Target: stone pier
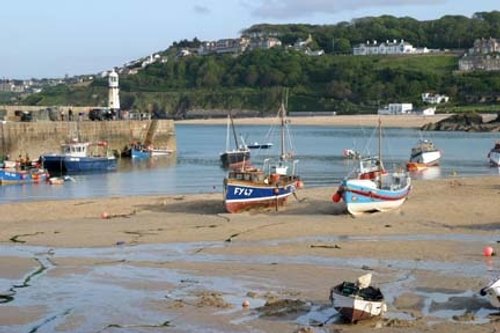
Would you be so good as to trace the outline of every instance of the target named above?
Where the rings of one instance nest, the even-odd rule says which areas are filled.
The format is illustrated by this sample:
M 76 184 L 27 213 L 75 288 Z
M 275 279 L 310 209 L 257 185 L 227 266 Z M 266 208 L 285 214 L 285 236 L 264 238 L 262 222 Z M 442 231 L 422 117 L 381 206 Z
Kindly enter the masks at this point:
M 141 142 L 148 141 L 159 147 L 166 147 L 176 151 L 176 139 L 174 122 L 170 120 L 121 120 L 119 121 L 51 121 L 29 122 L 16 122 L 6 121 L 0 122 L 0 155 L 9 154 L 13 160 L 20 154 L 24 156 L 28 153 L 31 159 L 37 159 L 42 153 L 59 152 L 61 144 L 77 139 L 81 142 L 89 142 L 106 141 L 111 149 L 120 154 L 127 145 L 133 142 Z

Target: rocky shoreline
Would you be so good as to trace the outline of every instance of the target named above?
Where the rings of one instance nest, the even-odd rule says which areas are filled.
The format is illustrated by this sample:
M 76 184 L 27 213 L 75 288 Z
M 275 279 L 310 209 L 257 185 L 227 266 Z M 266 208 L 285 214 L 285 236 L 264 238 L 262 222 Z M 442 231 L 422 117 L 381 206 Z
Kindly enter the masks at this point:
M 430 131 L 455 131 L 478 132 L 500 132 L 500 111 L 493 120 L 486 121 L 482 115 L 475 113 L 456 114 L 436 122 L 427 123 L 421 127 L 421 130 Z

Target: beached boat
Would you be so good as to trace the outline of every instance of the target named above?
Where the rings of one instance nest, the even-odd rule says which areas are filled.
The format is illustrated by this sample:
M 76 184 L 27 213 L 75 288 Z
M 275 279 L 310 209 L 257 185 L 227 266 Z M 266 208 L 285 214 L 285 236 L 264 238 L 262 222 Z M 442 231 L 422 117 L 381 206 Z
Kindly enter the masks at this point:
M 494 281 L 480 291 L 481 296 L 488 296 L 491 304 L 495 307 L 500 308 L 500 279 Z
M 240 144 L 231 114 L 229 114 L 228 118 L 226 134 L 226 150 L 220 154 L 220 159 L 222 167 L 232 169 L 241 167 L 250 163 L 250 151 L 248 147 L 243 143 Z M 231 131 L 234 139 L 234 147 L 231 149 L 230 136 Z
M 339 312 L 345 320 L 351 323 L 355 323 L 359 321 L 368 319 L 380 316 L 387 311 L 387 307 L 385 303 L 384 297 L 380 289 L 370 286 L 371 280 L 371 274 L 366 274 L 366 275 L 359 277 L 356 282 L 349 282 L 345 281 L 331 288 L 329 298 L 335 310 Z
M 418 171 L 426 168 L 432 166 L 438 166 L 441 158 L 441 152 L 429 139 L 419 140 L 416 146 L 412 147 L 410 158 L 407 164 L 407 171 Z
M 500 141 L 496 141 L 495 145 L 490 151 L 488 154 L 488 158 L 491 166 L 498 167 L 500 167 Z
M 358 173 L 352 178 L 347 177 L 343 179 L 340 186 L 337 191 L 332 197 L 333 202 L 338 202 L 342 199 L 345 203 L 348 211 L 351 215 L 356 216 L 370 212 L 380 211 L 380 212 L 392 210 L 400 207 L 406 201 L 411 188 L 411 179 L 406 171 L 402 170 L 396 170 L 392 172 L 388 172 L 384 167 L 381 156 L 381 124 L 379 120 L 378 132 L 379 130 L 379 141 L 378 148 L 379 154 L 377 158 L 370 158 L 370 168 L 368 172 Z M 376 166 L 378 170 L 373 169 L 372 166 Z
M 116 170 L 117 164 L 116 157 L 108 151 L 106 142 L 91 143 L 87 142 L 82 143 L 78 142 L 74 142 L 61 145 L 61 153 L 43 154 L 41 157 L 42 166 L 52 173 L 73 173 L 100 172 L 111 171 Z
M 272 207 L 278 208 L 279 206 L 284 204 L 289 196 L 295 193 L 297 189 L 302 187 L 302 182 L 297 174 L 297 166 L 298 160 L 294 160 L 285 149 L 285 136 L 286 128 L 285 115 L 286 111 L 283 102 L 279 110 L 279 115 L 281 119 L 281 154 L 278 160 L 266 159 L 265 158 L 262 169 L 252 167 L 244 166 L 239 169 L 230 171 L 224 181 L 224 202 L 226 210 L 231 213 L 235 213 L 250 209 Z

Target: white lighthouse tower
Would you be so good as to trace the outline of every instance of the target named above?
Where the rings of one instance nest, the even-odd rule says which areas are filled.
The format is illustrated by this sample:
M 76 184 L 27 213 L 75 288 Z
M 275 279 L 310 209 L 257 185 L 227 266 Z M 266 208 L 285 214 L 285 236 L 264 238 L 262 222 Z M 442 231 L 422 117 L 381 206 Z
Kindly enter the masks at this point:
M 108 107 L 110 111 L 113 111 L 113 114 L 117 115 L 119 119 L 120 117 L 120 110 L 119 87 L 119 77 L 117 73 L 113 70 L 109 73 L 108 80 L 109 93 L 108 96 Z

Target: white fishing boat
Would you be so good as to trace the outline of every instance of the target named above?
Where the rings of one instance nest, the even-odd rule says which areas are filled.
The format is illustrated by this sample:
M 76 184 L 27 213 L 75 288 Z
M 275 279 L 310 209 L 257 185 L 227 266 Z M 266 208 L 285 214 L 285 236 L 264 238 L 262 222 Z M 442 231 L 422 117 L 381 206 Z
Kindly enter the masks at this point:
M 349 282 L 345 281 L 331 288 L 329 297 L 332 305 L 342 316 L 347 321 L 351 323 L 355 323 L 359 321 L 368 319 L 380 316 L 387 311 L 387 307 L 385 303 L 384 297 L 380 289 L 370 286 L 372 274 L 370 273 L 357 278 L 359 279 L 355 282 Z
M 483 296 L 488 296 L 491 304 L 495 307 L 500 308 L 500 279 L 496 280 L 491 283 L 486 287 L 482 289 L 481 288 L 480 294 Z
M 416 171 L 432 166 L 438 166 L 442 155 L 440 150 L 428 139 L 419 140 L 419 142 L 412 148 L 409 161 L 407 164 L 408 171 Z
M 500 141 L 496 141 L 495 145 L 490 151 L 488 154 L 488 158 L 491 166 L 498 167 L 500 167 Z

